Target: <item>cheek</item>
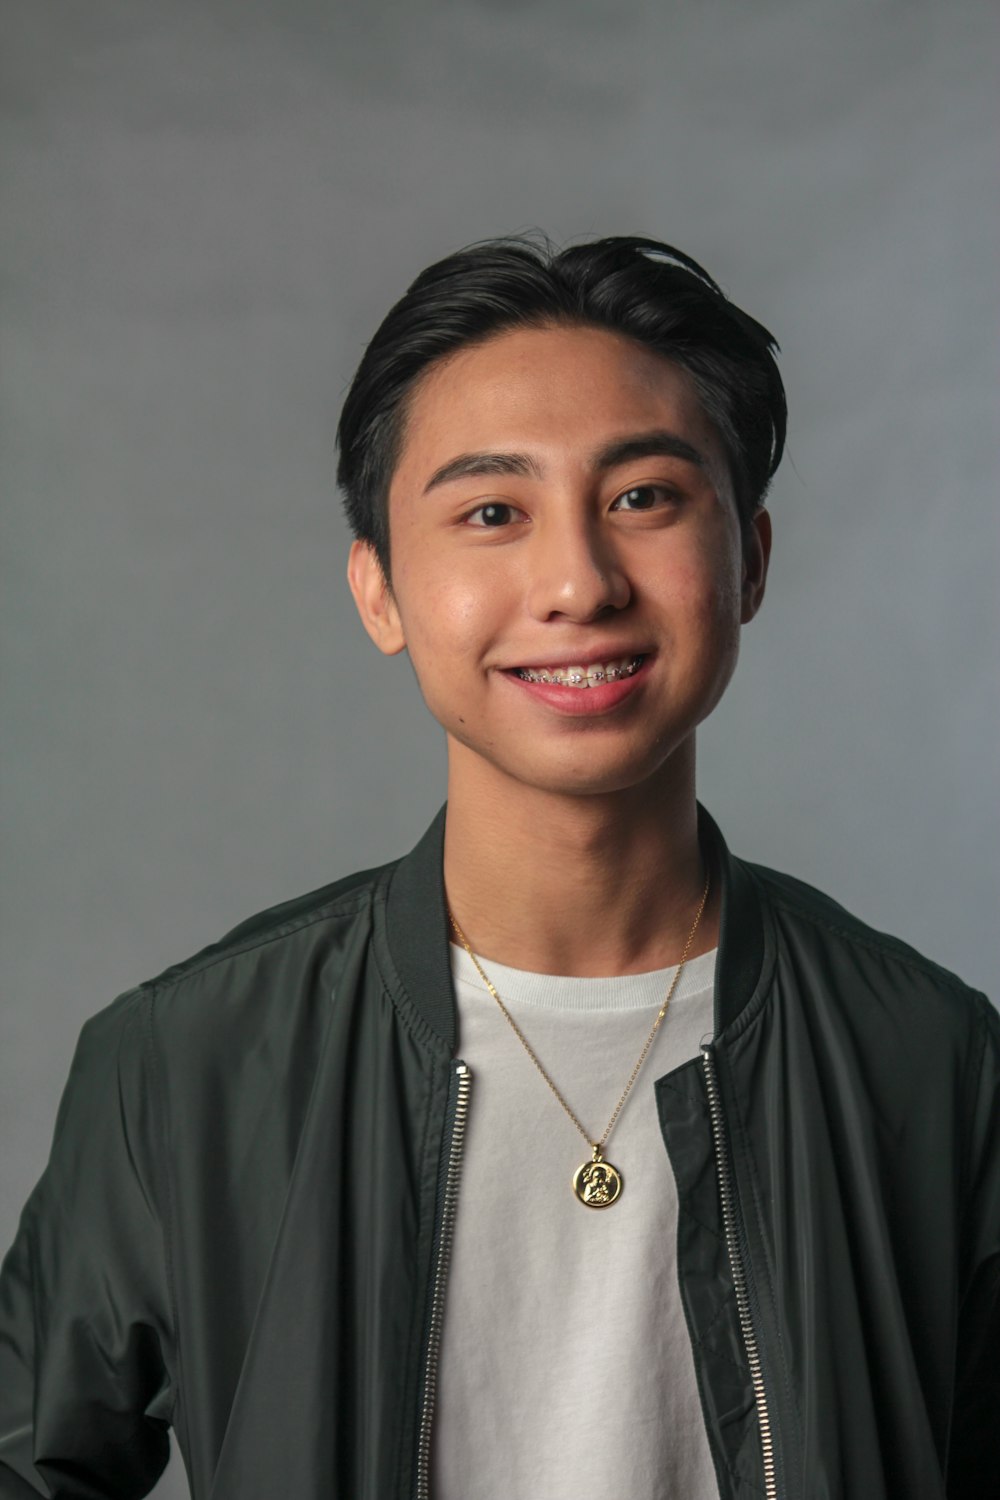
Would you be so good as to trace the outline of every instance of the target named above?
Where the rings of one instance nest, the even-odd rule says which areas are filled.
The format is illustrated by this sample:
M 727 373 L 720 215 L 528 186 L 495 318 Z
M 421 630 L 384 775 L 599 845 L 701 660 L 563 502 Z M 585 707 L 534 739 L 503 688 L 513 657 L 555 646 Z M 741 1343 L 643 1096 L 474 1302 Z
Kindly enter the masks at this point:
M 718 518 L 719 524 L 714 534 L 704 538 L 697 557 L 697 567 L 703 577 L 706 612 L 724 632 L 738 632 L 742 603 L 742 551 L 735 519 L 723 514 Z
M 740 640 L 741 587 L 739 570 L 727 569 L 714 576 L 711 587 L 705 595 L 702 628 L 702 637 L 705 657 L 710 658 L 713 674 L 723 688 L 729 680 L 737 662 Z
M 396 581 L 397 600 L 408 649 L 418 674 L 423 670 L 433 674 L 447 663 L 473 664 L 488 646 L 496 611 L 491 599 L 491 591 L 482 585 L 482 580 L 460 575 L 454 570 L 408 566 Z
M 739 568 L 735 566 L 715 574 L 710 599 L 710 611 L 719 631 L 738 639 L 742 604 L 741 589 L 741 574 Z
M 712 639 L 738 629 L 741 605 L 741 569 L 730 557 L 707 549 L 694 548 L 688 556 L 674 559 L 668 572 L 654 580 L 652 585 L 679 634 L 692 628 L 694 643 L 706 635 Z
M 657 590 L 664 617 L 668 622 L 671 671 L 677 690 L 717 699 L 735 669 L 740 641 L 741 569 L 726 550 L 695 547 L 686 558 L 675 557 L 668 576 L 658 579 Z

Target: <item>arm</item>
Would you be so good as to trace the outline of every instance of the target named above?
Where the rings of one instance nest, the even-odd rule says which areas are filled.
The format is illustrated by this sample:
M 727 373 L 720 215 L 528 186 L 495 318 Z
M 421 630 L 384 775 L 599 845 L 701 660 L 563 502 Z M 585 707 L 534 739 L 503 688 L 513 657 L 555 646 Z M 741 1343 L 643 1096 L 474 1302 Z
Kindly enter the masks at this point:
M 969 1165 L 969 1197 L 966 1217 L 967 1277 L 960 1306 L 956 1363 L 956 1381 L 949 1450 L 948 1500 L 979 1500 L 991 1492 L 1000 1471 L 1000 1016 L 988 1005 L 983 1018 L 978 1073 L 970 1090 Z
M 128 1500 L 148 1493 L 167 1462 L 173 1386 L 169 1371 L 173 1341 L 163 1238 L 152 1162 L 162 1158 L 148 1028 L 149 997 L 138 991 L 126 995 L 84 1026 L 61 1104 L 49 1163 L 23 1213 L 17 1236 L 0 1272 L 0 1497 L 4 1500 L 32 1500 L 41 1495 L 77 1500 Z

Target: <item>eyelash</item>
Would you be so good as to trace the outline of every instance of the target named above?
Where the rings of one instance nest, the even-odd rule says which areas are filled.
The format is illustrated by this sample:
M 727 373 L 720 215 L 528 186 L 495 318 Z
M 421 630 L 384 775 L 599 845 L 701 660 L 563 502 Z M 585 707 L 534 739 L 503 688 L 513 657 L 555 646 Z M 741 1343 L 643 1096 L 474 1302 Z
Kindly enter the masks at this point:
M 661 484 L 641 484 L 632 486 L 620 494 L 613 503 L 613 506 L 618 506 L 619 502 L 631 495 L 642 492 L 650 492 L 664 496 L 668 503 L 673 503 L 678 498 L 676 494 L 669 486 Z M 640 507 L 638 513 L 642 513 L 647 509 L 652 509 L 656 507 Z
M 646 491 L 663 496 L 669 504 L 677 499 L 676 495 L 667 485 L 653 484 L 632 485 L 618 495 L 612 503 L 612 511 L 618 507 L 620 502 L 629 496 Z M 472 518 L 489 509 L 505 510 L 514 514 L 525 514 L 509 502 L 492 501 L 480 504 L 462 518 L 463 522 L 473 525 L 474 529 L 506 529 L 504 525 L 491 526 L 484 524 L 477 527 Z M 634 512 L 627 511 L 623 512 L 641 514 L 659 508 L 654 506 L 640 507 Z
M 519 512 L 517 507 L 507 502 L 495 502 L 485 502 L 478 506 L 461 518 L 466 523 L 472 523 L 472 518 L 484 511 L 492 509 L 497 510 L 505 510 L 517 514 L 524 514 Z M 493 529 L 498 530 L 506 528 L 500 526 L 488 526 L 484 524 L 473 529 Z

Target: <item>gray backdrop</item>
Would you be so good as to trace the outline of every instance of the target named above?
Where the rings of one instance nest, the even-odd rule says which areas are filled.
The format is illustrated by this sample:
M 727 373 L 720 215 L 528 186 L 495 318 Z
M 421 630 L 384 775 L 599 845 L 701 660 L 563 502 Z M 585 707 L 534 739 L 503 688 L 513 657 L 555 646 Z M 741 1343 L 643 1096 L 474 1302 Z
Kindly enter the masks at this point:
M 5 675 L 1 1241 L 45 1160 L 55 1109 L 79 1025 L 95 1008 L 261 907 L 407 849 L 438 805 L 445 784 L 441 734 L 425 713 L 405 662 L 385 662 L 363 636 L 342 578 L 347 540 L 332 482 L 334 418 L 364 341 L 391 300 L 426 261 L 475 238 L 539 225 L 559 240 L 597 232 L 647 232 L 686 247 L 780 337 L 791 406 L 790 452 L 772 495 L 777 542 L 767 605 L 747 634 L 738 678 L 702 737 L 701 792 L 738 852 L 790 869 L 996 994 L 998 809 L 992 762 L 997 743 L 995 448 L 990 436 L 996 223 L 993 5 L 966 1 L 639 4 L 605 1 L 317 4 L 301 0 L 3 0 L 3 481 L 7 504 Z M 176 1464 L 161 1493 L 184 1491 Z

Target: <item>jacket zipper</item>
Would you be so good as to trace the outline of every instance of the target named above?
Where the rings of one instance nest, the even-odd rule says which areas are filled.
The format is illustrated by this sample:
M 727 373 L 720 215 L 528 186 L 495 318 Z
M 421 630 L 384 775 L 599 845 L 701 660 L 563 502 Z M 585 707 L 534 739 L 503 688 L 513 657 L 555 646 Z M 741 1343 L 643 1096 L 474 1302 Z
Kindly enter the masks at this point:
M 740 1325 L 748 1360 L 757 1413 L 762 1449 L 766 1500 L 778 1500 L 774 1445 L 757 1340 L 752 1321 L 747 1279 L 739 1242 L 732 1181 L 726 1146 L 724 1123 L 713 1052 L 709 1045 L 703 1045 L 702 1050 L 726 1244 L 733 1277 Z
M 455 1088 L 449 1152 L 439 1219 L 436 1263 L 434 1271 L 423 1386 L 423 1399 L 418 1441 L 416 1472 L 416 1500 L 428 1500 L 431 1426 L 437 1385 L 437 1371 L 444 1311 L 444 1297 L 450 1260 L 471 1080 L 470 1070 L 464 1062 L 458 1061 L 454 1067 Z

